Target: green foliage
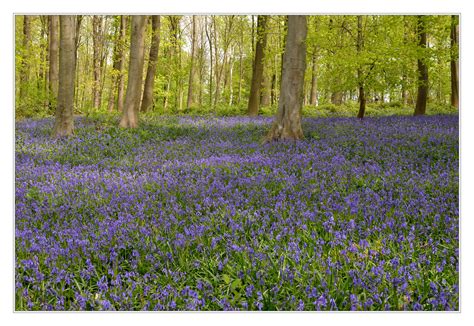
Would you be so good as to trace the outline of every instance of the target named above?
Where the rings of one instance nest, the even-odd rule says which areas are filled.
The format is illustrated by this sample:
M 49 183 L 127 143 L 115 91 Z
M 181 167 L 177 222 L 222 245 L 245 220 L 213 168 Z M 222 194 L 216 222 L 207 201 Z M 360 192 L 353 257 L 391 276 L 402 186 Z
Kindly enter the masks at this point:
M 354 15 L 327 16 L 308 16 L 307 69 L 305 76 L 305 103 L 308 103 L 312 80 L 312 59 L 316 57 L 316 69 L 318 108 L 304 107 L 303 114 L 310 116 L 352 116 L 357 108 L 357 91 L 360 84 L 364 85 L 367 97 L 390 98 L 392 102 L 402 102 L 402 89 L 411 101 L 416 98 L 417 84 L 417 59 L 424 59 L 429 68 L 429 99 L 435 112 L 451 112 L 446 106 L 450 97 L 450 57 L 458 57 L 458 48 L 451 49 L 450 38 L 451 16 L 425 16 L 429 47 L 421 50 L 417 45 L 416 16 L 378 15 L 362 16 L 362 46 L 358 48 L 358 17 Z M 153 112 L 159 114 L 180 114 L 228 116 L 245 114 L 252 75 L 256 29 L 252 24 L 252 16 L 197 16 L 198 33 L 195 46 L 194 105 L 186 109 L 187 94 L 191 61 L 191 16 L 161 16 L 161 24 L 159 55 L 154 89 Z M 41 117 L 55 115 L 55 100 L 48 91 L 48 31 L 47 16 L 31 16 L 31 43 L 25 49 L 23 30 L 23 16 L 16 16 L 15 34 L 16 118 Z M 123 71 L 126 88 L 130 30 L 128 23 L 125 39 L 119 42 L 118 34 L 121 16 L 104 16 L 104 64 L 101 85 L 101 106 L 94 109 L 91 90 L 93 85 L 92 44 L 92 16 L 83 16 L 79 37 L 75 92 L 75 113 L 88 116 L 94 111 L 106 113 L 110 97 L 116 98 L 117 86 L 113 83 L 119 73 L 113 66 L 114 49 L 120 45 L 125 55 Z M 281 62 L 285 44 L 285 16 L 274 16 L 267 18 L 267 45 L 265 49 L 264 72 L 267 83 L 261 87 L 267 92 L 274 77 L 273 94 L 277 100 L 280 92 Z M 408 115 L 409 108 L 396 110 L 381 103 L 382 108 L 368 107 L 368 114 L 381 114 L 392 111 Z M 145 72 L 147 67 L 152 28 L 148 25 L 145 45 Z M 343 105 L 336 107 L 328 104 L 335 93 L 343 95 Z M 273 106 L 261 108 L 260 115 L 274 115 L 278 104 L 274 102 Z M 215 104 L 217 72 L 221 72 L 218 99 Z M 209 48 L 209 36 L 212 41 L 212 49 Z M 210 50 L 214 55 L 211 63 Z

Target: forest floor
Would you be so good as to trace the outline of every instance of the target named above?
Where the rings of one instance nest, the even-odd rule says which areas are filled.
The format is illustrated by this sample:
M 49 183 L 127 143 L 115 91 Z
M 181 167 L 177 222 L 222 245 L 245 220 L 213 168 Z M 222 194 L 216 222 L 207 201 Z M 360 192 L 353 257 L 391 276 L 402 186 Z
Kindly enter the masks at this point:
M 459 143 L 457 114 L 422 117 L 381 117 L 358 120 L 351 118 L 305 118 L 303 124 L 306 139 L 299 142 L 278 142 L 261 145 L 261 141 L 271 124 L 272 118 L 230 117 L 226 118 L 164 117 L 144 121 L 138 130 L 124 130 L 115 126 L 117 122 L 98 118 L 77 118 L 75 137 L 59 140 L 50 139 L 53 119 L 28 119 L 16 123 L 16 181 L 15 196 L 16 310 L 458 310 L 459 206 Z

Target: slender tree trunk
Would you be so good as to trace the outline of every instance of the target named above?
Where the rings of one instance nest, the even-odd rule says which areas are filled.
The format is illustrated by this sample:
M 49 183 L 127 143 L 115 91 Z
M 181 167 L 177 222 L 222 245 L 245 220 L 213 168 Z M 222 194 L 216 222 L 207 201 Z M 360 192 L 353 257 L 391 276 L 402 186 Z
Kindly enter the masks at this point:
M 20 81 L 19 90 L 20 88 L 19 97 L 21 99 L 25 99 L 27 92 L 29 80 L 30 70 L 30 66 L 29 61 L 31 60 L 30 56 L 31 50 L 31 23 L 32 17 L 24 14 L 23 19 L 23 32 L 22 53 L 22 57 L 20 77 Z
M 274 72 L 271 79 L 271 105 L 273 106 L 276 101 L 276 75 Z
M 233 91 L 233 70 L 234 60 L 233 55 L 234 51 L 232 47 L 230 54 L 229 63 L 229 106 L 231 106 L 232 105 L 234 101 L 233 96 L 234 98 Z
M 132 24 L 130 50 L 129 70 L 127 88 L 123 113 L 122 118 L 120 122 L 120 126 L 126 128 L 136 128 L 138 125 L 138 113 L 142 84 L 142 80 L 144 61 L 144 37 L 146 24 L 146 16 L 132 16 Z
M 203 98 L 202 100 L 203 95 L 204 77 L 205 60 L 204 59 L 205 52 L 204 45 L 204 30 L 202 24 L 202 17 L 199 21 L 200 30 L 200 34 L 199 55 L 199 95 L 198 97 L 199 107 L 202 107 L 203 103 Z
M 262 80 L 261 94 L 260 101 L 260 106 L 265 107 L 269 106 L 271 102 L 271 80 L 268 75 L 264 74 L 263 73 Z
M 244 35 L 244 31 L 242 25 L 241 28 L 241 35 L 239 46 L 239 74 L 238 93 L 238 97 L 237 102 L 240 106 L 242 94 L 243 69 L 243 53 Z
M 264 69 L 264 51 L 266 44 L 267 34 L 266 30 L 267 16 L 259 15 L 257 23 L 257 42 L 255 52 L 255 57 L 253 66 L 253 70 L 250 94 L 248 105 L 248 114 L 251 116 L 256 116 L 258 113 L 260 97 L 262 81 L 263 77 Z
M 112 112 L 114 108 L 116 99 L 115 95 L 115 91 L 117 87 L 118 79 L 118 75 L 120 74 L 119 67 L 120 58 L 122 54 L 120 48 L 121 44 L 120 35 L 120 22 L 119 25 L 115 27 L 114 38 L 113 62 L 113 66 L 111 80 L 111 86 L 109 92 L 109 97 L 108 104 L 107 108 L 108 112 Z
M 450 62 L 451 82 L 451 105 L 459 109 L 459 87 L 458 70 L 459 72 L 458 63 L 458 46 L 459 42 L 458 27 L 459 26 L 458 19 L 457 15 L 451 15 L 451 31 L 450 35 L 451 41 L 451 58 Z
M 60 16 L 60 36 L 59 59 L 58 104 L 56 110 L 56 115 L 53 133 L 53 137 L 61 137 L 71 135 L 74 129 L 73 111 L 74 99 L 75 64 L 74 23 L 74 16 L 64 16 Z
M 312 58 L 312 69 L 311 82 L 310 101 L 310 105 L 315 106 L 317 105 L 317 58 L 316 53 L 313 53 Z
M 304 79 L 304 75 L 306 67 L 306 46 L 307 24 L 307 17 L 299 15 L 288 16 L 288 30 L 284 56 L 284 61 L 279 106 L 274 123 L 270 131 L 266 137 L 265 141 L 284 139 L 298 140 L 304 138 L 301 123 L 301 114 L 303 97 Z
M 427 45 L 427 38 L 425 20 L 423 16 L 419 15 L 417 18 L 417 33 L 419 42 L 418 44 L 419 48 L 423 51 L 422 56 L 418 60 L 418 87 L 417 100 L 414 115 L 424 115 L 426 111 L 426 107 L 428 94 L 428 68 L 426 64 L 424 54 L 424 50 Z
M 101 66 L 100 62 L 101 54 L 102 42 L 101 38 L 102 34 L 102 17 L 94 15 L 92 19 L 93 31 L 93 83 L 93 87 L 92 91 L 93 95 L 93 105 L 97 110 L 100 106 L 100 94 Z
M 364 82 L 365 82 L 361 66 L 359 66 L 357 72 L 359 90 L 359 94 L 358 98 L 359 102 L 359 110 L 357 118 L 362 119 L 364 118 L 366 107 L 366 100 L 364 86 Z M 363 18 L 360 14 L 357 18 L 357 27 L 358 25 L 357 34 L 357 53 L 360 57 L 363 47 L 363 27 L 362 20 Z
M 74 45 L 75 67 L 76 76 L 75 85 L 75 102 L 77 107 L 83 107 L 84 100 L 84 94 L 81 99 L 81 105 L 79 106 L 77 105 L 79 101 L 80 85 L 79 80 L 80 82 L 80 72 L 81 70 L 79 66 L 79 57 L 78 53 L 81 41 L 81 35 L 80 33 L 83 17 L 82 15 L 75 15 L 75 22 Z M 87 54 L 85 57 L 84 61 L 87 62 L 89 57 L 88 52 L 88 44 L 85 50 Z M 88 71 L 89 63 L 82 65 L 84 66 L 83 71 Z M 82 93 L 85 94 L 85 87 L 82 87 Z M 84 78 L 88 80 L 87 77 Z
M 59 67 L 58 57 L 59 53 L 59 16 L 54 16 L 49 16 L 48 24 L 49 22 L 49 100 L 50 108 L 55 108 L 58 94 Z
M 206 34 L 208 41 L 209 44 L 210 62 L 209 85 L 209 105 L 212 111 L 212 105 L 213 101 L 212 100 L 213 80 L 213 52 L 212 31 L 212 19 L 211 22 L 211 26 L 210 24 L 209 29 L 208 31 L 207 17 L 206 15 Z
M 117 105 L 117 112 L 123 112 L 124 101 L 125 85 L 124 67 L 126 58 L 125 57 L 124 44 L 126 35 L 127 25 L 127 17 L 122 14 L 120 25 L 120 47 L 119 51 L 120 55 L 120 60 L 118 66 L 119 76 L 118 74 Z
M 402 77 L 402 92 L 401 96 L 402 98 L 402 102 L 403 106 L 406 106 L 408 101 L 408 95 L 406 86 L 407 82 L 407 75 L 404 73 Z
M 150 50 L 149 55 L 149 59 L 146 77 L 145 82 L 141 107 L 141 111 L 145 112 L 146 111 L 153 107 L 153 96 L 154 84 L 156 69 L 158 61 L 158 57 L 160 40 L 160 16 L 156 15 L 151 16 L 152 20 L 152 38 Z
M 196 16 L 192 15 L 192 29 L 191 50 L 190 70 L 189 74 L 188 87 L 187 102 L 186 107 L 189 108 L 193 106 L 194 100 L 193 88 L 195 71 L 195 62 L 194 64 L 195 59 L 196 39 Z

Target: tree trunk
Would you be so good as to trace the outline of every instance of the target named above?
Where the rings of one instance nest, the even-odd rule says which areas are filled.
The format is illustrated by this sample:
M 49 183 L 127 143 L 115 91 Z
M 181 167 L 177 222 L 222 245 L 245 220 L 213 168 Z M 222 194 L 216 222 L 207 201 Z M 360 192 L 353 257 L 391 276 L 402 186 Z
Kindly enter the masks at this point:
M 202 103 L 203 92 L 204 76 L 205 60 L 204 56 L 205 52 L 204 47 L 204 30 L 202 24 L 202 19 L 199 20 L 200 33 L 200 37 L 199 52 L 198 50 L 199 56 L 199 92 L 198 99 L 199 107 L 202 107 L 203 101 Z
M 212 19 L 208 31 L 207 17 L 206 15 L 206 21 L 205 26 L 206 24 L 206 28 L 205 30 L 209 45 L 210 61 L 209 85 L 209 104 L 211 111 L 212 109 L 212 102 L 213 104 L 212 98 L 213 78 L 213 56 L 212 35 Z
M 103 45 L 102 38 L 102 17 L 94 15 L 92 19 L 93 31 L 93 85 L 92 91 L 93 95 L 93 105 L 95 109 L 99 109 L 101 102 L 100 86 L 101 74 L 101 50 Z
M 22 57 L 20 77 L 20 83 L 19 87 L 20 91 L 19 95 L 19 99 L 25 99 L 27 93 L 30 71 L 29 65 L 31 46 L 31 23 L 32 17 L 24 14 L 23 19 L 23 28 Z
M 357 75 L 359 87 L 359 94 L 358 98 L 359 102 L 359 110 L 357 118 L 362 119 L 364 118 L 366 106 L 366 100 L 364 86 L 365 82 L 361 66 L 359 66 L 357 71 Z M 357 18 L 357 27 L 358 25 L 357 34 L 357 53 L 360 57 L 363 47 L 363 30 L 362 17 L 360 14 Z
M 233 97 L 233 70 L 234 58 L 233 56 L 234 52 L 232 47 L 230 54 L 229 65 L 229 105 L 230 107 L 233 103 L 234 102 Z
M 194 100 L 193 87 L 195 71 L 195 65 L 194 63 L 195 59 L 196 37 L 196 16 L 192 15 L 192 31 L 191 48 L 190 69 L 189 74 L 188 87 L 187 102 L 186 107 L 189 108 L 193 106 Z
M 237 103 L 239 106 L 241 102 L 242 92 L 243 71 L 243 53 L 244 35 L 244 31 L 242 26 L 241 25 L 241 30 L 239 48 L 239 75 L 238 92 L 238 96 Z
M 53 137 L 61 137 L 71 135 L 74 129 L 73 111 L 74 97 L 75 65 L 75 51 L 74 36 L 75 16 L 64 16 L 66 15 L 60 17 L 60 36 L 59 59 L 59 69 L 58 102 L 56 110 L 56 115 L 53 133 Z
M 406 106 L 408 101 L 408 95 L 406 86 L 407 82 L 407 75 L 404 73 L 402 77 L 402 92 L 401 97 L 403 106 Z
M 311 82 L 310 101 L 310 105 L 315 106 L 317 105 L 317 68 L 316 70 L 317 62 L 317 57 L 315 53 L 314 53 L 312 57 L 312 75 Z
M 419 42 L 418 44 L 421 51 L 423 51 L 421 56 L 418 60 L 418 87 L 417 100 L 414 115 L 424 115 L 426 111 L 426 107 L 428 94 L 428 68 L 425 61 L 425 54 L 424 50 L 427 45 L 427 36 L 426 31 L 425 20 L 423 16 L 419 15 L 417 18 L 417 33 Z
M 124 101 L 125 81 L 124 75 L 125 57 L 124 44 L 126 35 L 127 25 L 127 17 L 123 15 L 121 16 L 120 31 L 120 59 L 118 67 L 119 74 L 118 77 L 117 102 L 117 112 L 123 112 Z
M 271 129 L 266 137 L 265 141 L 269 141 L 283 139 L 290 139 L 295 140 L 304 138 L 301 123 L 301 114 L 303 97 L 304 77 L 306 66 L 306 46 L 307 24 L 306 16 L 296 15 L 288 16 L 288 29 L 284 57 L 283 71 L 281 84 L 279 105 L 275 120 Z
M 136 128 L 138 125 L 138 113 L 142 84 L 142 79 L 144 60 L 144 40 L 146 16 L 132 16 L 132 22 L 129 67 L 127 88 L 123 113 L 122 118 L 120 122 L 120 126 L 126 128 Z
M 116 98 L 115 93 L 117 86 L 119 76 L 120 72 L 120 60 L 122 55 L 121 42 L 122 41 L 120 37 L 121 35 L 120 26 L 120 22 L 119 25 L 115 27 L 114 43 L 113 58 L 113 66 L 111 80 L 111 86 L 109 92 L 109 97 L 108 104 L 107 108 L 108 112 L 112 112 L 114 110 Z
M 145 112 L 149 110 L 153 105 L 153 97 L 154 83 L 156 70 L 158 59 L 159 48 L 160 40 L 160 16 L 156 15 L 151 16 L 152 20 L 152 38 L 150 50 L 149 55 L 149 59 L 146 77 L 145 82 L 141 107 L 141 111 Z
M 54 16 L 49 16 L 49 75 L 49 102 L 50 108 L 56 107 L 56 103 L 58 94 L 59 66 L 58 60 L 59 50 L 59 16 Z
M 263 74 L 262 80 L 261 95 L 260 102 L 260 106 L 265 107 L 270 105 L 271 101 L 271 79 L 265 74 Z
M 451 82 L 451 105 L 458 109 L 459 109 L 459 95 L 458 64 L 458 45 L 459 41 L 458 28 L 458 17 L 455 15 L 451 15 L 451 31 L 450 35 L 451 41 L 451 58 L 450 62 Z
M 266 28 L 267 16 L 259 15 L 257 22 L 257 42 L 255 52 L 255 57 L 253 66 L 253 70 L 250 93 L 248 105 L 248 114 L 251 116 L 256 116 L 258 113 L 260 97 L 264 66 L 264 51 L 266 44 L 267 35 Z
M 272 76 L 271 81 L 271 105 L 273 106 L 276 101 L 276 75 L 275 72 Z

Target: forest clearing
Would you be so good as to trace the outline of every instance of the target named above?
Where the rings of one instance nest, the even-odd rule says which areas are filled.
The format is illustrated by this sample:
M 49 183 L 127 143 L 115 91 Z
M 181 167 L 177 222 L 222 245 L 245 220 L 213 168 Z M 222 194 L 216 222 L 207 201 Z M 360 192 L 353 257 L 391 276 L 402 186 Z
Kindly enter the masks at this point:
M 224 15 L 220 16 L 16 16 L 15 203 L 15 310 L 207 310 L 268 310 L 272 311 L 329 310 L 459 310 L 459 109 L 458 16 L 343 15 L 323 16 Z

